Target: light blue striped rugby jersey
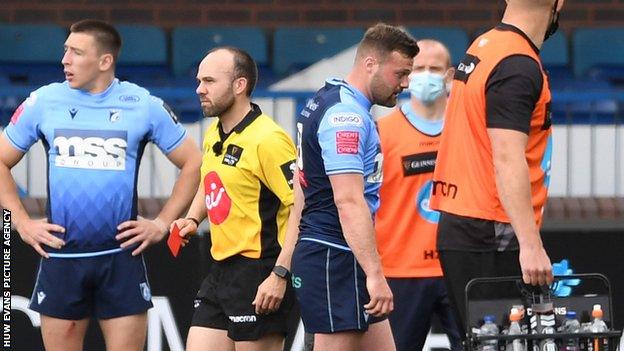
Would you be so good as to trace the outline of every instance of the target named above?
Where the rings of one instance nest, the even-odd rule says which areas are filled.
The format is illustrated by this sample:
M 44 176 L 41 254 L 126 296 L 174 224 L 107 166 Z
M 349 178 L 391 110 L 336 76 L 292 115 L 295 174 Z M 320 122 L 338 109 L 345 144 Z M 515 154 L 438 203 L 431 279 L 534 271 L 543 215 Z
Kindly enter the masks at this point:
M 300 237 L 340 248 L 348 249 L 341 227 L 330 181 L 328 176 L 337 174 L 354 173 L 362 174 L 364 178 L 364 195 L 372 217 L 379 206 L 379 190 L 382 179 L 382 164 L 383 160 L 378 133 L 370 112 L 372 104 L 360 91 L 341 80 L 331 78 L 306 104 L 297 119 L 299 180 L 305 196 L 305 203 L 300 224 Z
M 47 209 L 48 221 L 65 227 L 66 233 L 53 233 L 65 241 L 66 245 L 60 250 L 44 247 L 54 257 L 89 257 L 119 251 L 119 242 L 115 239 L 118 224 L 137 217 L 137 183 L 140 160 L 147 142 L 154 142 L 165 155 L 177 148 L 186 137 L 186 132 L 169 107 L 160 99 L 151 95 L 147 90 L 134 84 L 115 79 L 104 92 L 95 94 L 70 88 L 67 82 L 49 84 L 34 91 L 17 109 L 4 133 L 14 147 L 25 153 L 35 142 L 41 139 L 47 154 L 47 172 L 33 172 L 34 176 L 46 176 L 48 199 Z

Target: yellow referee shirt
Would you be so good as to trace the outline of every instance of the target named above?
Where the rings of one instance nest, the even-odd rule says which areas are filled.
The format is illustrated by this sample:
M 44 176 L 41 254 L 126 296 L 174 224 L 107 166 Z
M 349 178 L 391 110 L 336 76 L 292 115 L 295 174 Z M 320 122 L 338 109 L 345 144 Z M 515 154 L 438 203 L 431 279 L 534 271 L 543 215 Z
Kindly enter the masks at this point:
M 215 260 L 220 261 L 238 254 L 251 258 L 278 257 L 284 239 L 289 207 L 293 204 L 293 174 L 295 158 L 295 147 L 289 135 L 269 117 L 263 113 L 257 105 L 252 104 L 252 109 L 236 127 L 228 134 L 223 133 L 220 123 L 216 121 L 206 131 L 203 145 L 204 153 L 201 171 L 201 176 L 210 228 L 212 244 L 211 253 Z

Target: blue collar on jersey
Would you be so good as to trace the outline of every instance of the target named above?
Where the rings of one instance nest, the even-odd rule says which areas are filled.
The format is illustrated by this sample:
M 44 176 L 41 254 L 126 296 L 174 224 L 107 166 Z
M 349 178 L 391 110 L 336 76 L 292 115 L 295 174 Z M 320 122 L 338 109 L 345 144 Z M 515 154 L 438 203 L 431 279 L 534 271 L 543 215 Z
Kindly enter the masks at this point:
M 372 102 L 360 91 L 356 88 L 349 84 L 345 81 L 340 79 L 335 78 L 331 78 L 326 80 L 326 85 L 338 85 L 344 87 L 352 93 L 355 99 L 366 111 L 370 111 L 372 106 Z
M 411 124 L 418 130 L 423 133 L 428 135 L 433 136 L 439 135 L 442 131 L 444 124 L 444 118 L 436 121 L 431 121 L 427 120 L 416 114 L 412 107 L 410 103 L 404 103 L 400 108 L 403 113 Z
M 119 80 L 116 78 L 114 78 L 110 85 L 102 92 L 98 93 L 90 93 L 90 92 L 78 89 L 74 89 L 70 87 L 69 88 L 69 84 L 66 80 L 64 83 L 70 91 L 74 92 L 81 96 L 87 96 L 98 99 L 104 99 L 108 97 L 112 91 L 115 86 L 119 84 Z

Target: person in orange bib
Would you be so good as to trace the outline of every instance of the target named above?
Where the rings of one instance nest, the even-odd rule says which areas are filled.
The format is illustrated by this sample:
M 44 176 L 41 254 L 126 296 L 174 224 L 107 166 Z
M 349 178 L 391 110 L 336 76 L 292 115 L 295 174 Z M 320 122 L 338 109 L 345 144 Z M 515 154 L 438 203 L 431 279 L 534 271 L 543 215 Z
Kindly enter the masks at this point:
M 543 286 L 553 281 L 551 261 L 543 246 L 539 231 L 550 178 L 550 162 L 552 150 L 550 107 L 551 97 L 548 79 L 539 56 L 539 49 L 545 40 L 556 31 L 563 0 L 508 0 L 502 23 L 474 40 L 456 71 L 446 113 L 444 130 L 439 149 L 432 188 L 431 207 L 442 212 L 439 223 L 437 244 L 447 287 L 461 322 L 465 322 L 464 288 L 469 280 L 476 277 L 521 276 L 526 284 Z
M 380 206 L 375 223 L 378 247 L 384 272 L 395 299 L 395 310 L 389 316 L 390 324 L 398 351 L 422 351 L 431 325 L 431 315 L 437 315 L 449 339 L 452 350 L 462 350 L 459 331 L 451 309 L 436 248 L 436 234 L 439 212 L 431 210 L 429 206 L 433 174 L 443 123 L 444 112 L 447 102 L 447 88 L 453 76 L 449 50 L 440 42 L 433 40 L 419 40 L 418 44 L 420 51 L 414 60 L 409 86 L 411 101 L 378 120 L 378 127 L 384 159 L 383 168 L 384 177 L 380 192 Z

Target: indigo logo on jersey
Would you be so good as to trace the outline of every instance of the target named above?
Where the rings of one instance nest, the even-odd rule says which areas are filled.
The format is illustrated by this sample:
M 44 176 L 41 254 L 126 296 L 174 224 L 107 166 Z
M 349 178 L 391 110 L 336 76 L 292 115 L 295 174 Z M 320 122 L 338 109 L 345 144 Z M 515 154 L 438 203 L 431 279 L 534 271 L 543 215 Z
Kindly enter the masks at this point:
M 354 113 L 344 112 L 334 114 L 329 117 L 329 123 L 334 126 L 363 126 L 363 119 L 358 114 Z
M 115 130 L 89 130 L 67 129 L 55 129 L 53 145 L 56 151 L 55 166 L 59 167 L 125 171 L 127 142 L 127 132 Z
M 119 99 L 121 102 L 139 102 L 140 100 L 139 96 L 135 95 L 121 95 L 120 94 Z
M 429 206 L 430 198 L 432 190 L 432 180 L 426 182 L 420 190 L 417 195 L 416 206 L 421 217 L 428 221 L 432 223 L 437 224 L 439 220 L 440 214 L 438 211 L 432 210 Z

